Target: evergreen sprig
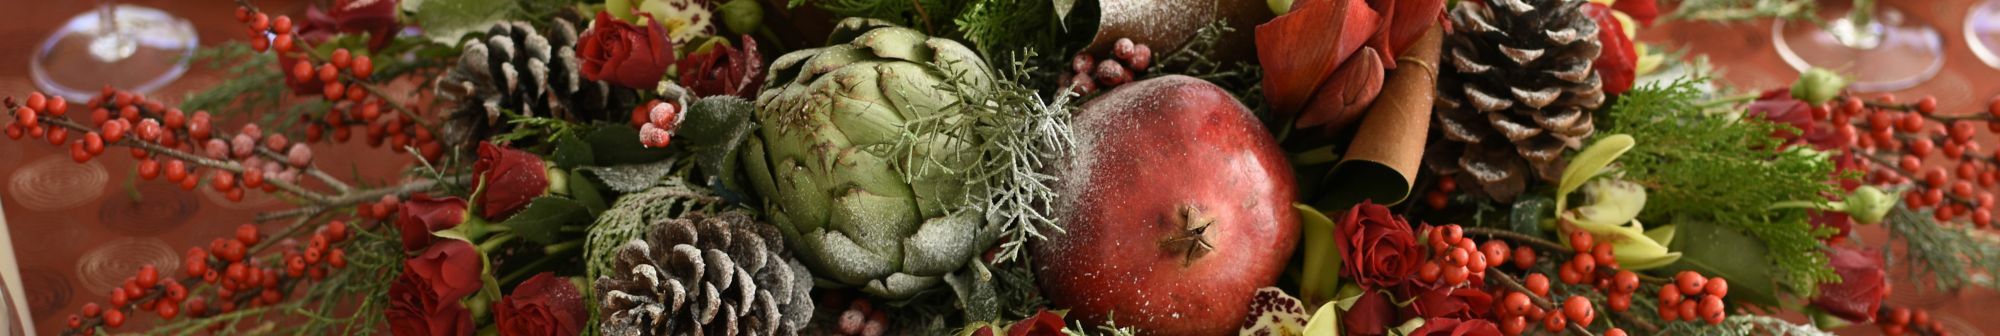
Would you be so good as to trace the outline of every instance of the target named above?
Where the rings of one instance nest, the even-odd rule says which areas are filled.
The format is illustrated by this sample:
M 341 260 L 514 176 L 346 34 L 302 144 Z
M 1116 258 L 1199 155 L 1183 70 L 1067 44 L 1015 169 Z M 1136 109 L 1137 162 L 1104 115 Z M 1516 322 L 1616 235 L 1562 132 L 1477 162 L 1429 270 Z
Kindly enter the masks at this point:
M 1045 232 L 1061 233 L 1061 229 L 1048 206 L 1058 196 L 1054 186 L 1057 179 L 1050 171 L 1056 161 L 1072 154 L 1075 146 L 1070 127 L 1073 94 L 1058 94 L 1053 101 L 1044 101 L 1034 88 L 1020 84 L 1033 69 L 1024 62 L 1016 60 L 1007 67 L 995 71 L 999 76 L 994 83 L 977 83 L 965 80 L 949 80 L 938 87 L 957 96 L 957 102 L 946 109 L 956 110 L 955 118 L 933 118 L 911 122 L 906 127 L 905 141 L 896 148 L 907 150 L 927 139 L 968 139 L 968 148 L 962 151 L 926 154 L 932 157 L 912 161 L 916 166 L 904 169 L 909 176 L 919 176 L 936 169 L 968 176 L 963 191 L 964 206 L 953 212 L 972 212 L 999 226 L 1003 242 L 994 262 L 1003 263 L 1018 259 L 1029 240 L 1045 238 Z M 1034 52 L 1029 50 L 1022 53 L 1032 60 Z
M 1709 21 L 1740 21 L 1770 18 L 1785 20 L 1808 19 L 1816 8 L 1815 0 L 1680 0 L 1678 7 L 1667 16 L 1673 18 Z
M 253 114 L 252 112 L 278 108 L 289 91 L 289 87 L 284 83 L 284 76 L 273 64 L 277 59 L 270 53 L 253 52 L 247 44 L 239 41 L 228 41 L 215 46 L 200 48 L 195 54 L 195 63 L 227 73 L 227 80 L 186 96 L 180 107 L 190 113 L 194 111 L 210 111 L 220 116 Z M 269 115 L 293 116 L 293 110 L 287 113 Z M 295 118 L 278 118 L 288 120 Z
M 372 230 L 353 228 L 350 241 L 341 245 L 346 251 L 347 267 L 327 272 L 325 278 L 304 284 L 302 290 L 294 292 L 289 290 L 285 300 L 275 305 L 246 306 L 238 310 L 200 318 L 189 317 L 170 321 L 145 331 L 143 335 L 192 335 L 205 333 L 211 326 L 222 325 L 222 329 L 212 334 L 319 334 L 364 335 L 381 334 L 387 322 L 385 313 L 390 305 L 389 288 L 401 272 L 404 260 L 400 239 L 384 225 Z M 214 285 L 190 289 L 190 296 L 214 292 Z M 280 285 L 288 290 L 297 284 Z M 297 225 L 306 225 L 304 220 Z
M 1749 336 L 1834 336 L 1834 334 L 1821 330 L 1809 324 L 1796 324 L 1772 316 L 1749 314 L 1736 314 L 1724 319 L 1722 323 L 1715 325 L 1700 323 L 1675 323 L 1663 329 L 1662 334 L 1671 335 Z
M 1949 225 L 1937 222 L 1930 211 L 1916 211 L 1900 205 L 1891 210 L 1884 223 L 1890 232 L 1890 240 L 1903 242 L 1907 251 L 1901 259 L 1896 258 L 1893 248 L 1882 248 L 1889 267 L 1900 261 L 1910 263 L 1906 270 L 1922 289 L 1956 290 L 1968 284 L 1980 284 L 1989 288 L 2000 289 L 1993 281 L 1975 282 L 1974 274 L 2000 275 L 2000 241 L 1996 241 L 1995 237 L 1961 225 Z M 1924 276 L 1934 280 L 1927 285 Z
M 1802 150 L 1782 150 L 1782 140 L 1772 136 L 1781 132 L 1799 132 L 1790 126 L 1726 114 L 1710 113 L 1698 85 L 1706 80 L 1697 79 L 1640 87 L 1628 92 L 1609 110 L 1607 127 L 1599 131 L 1608 134 L 1629 134 L 1640 140 L 1638 145 L 1621 158 L 1628 178 L 1650 188 L 1646 212 L 1651 216 L 1695 216 L 1745 233 L 1765 243 L 1777 278 L 1798 294 L 1811 295 L 1817 284 L 1839 281 L 1820 249 L 1820 239 L 1835 234 L 1832 229 L 1814 227 L 1804 209 L 1770 209 L 1773 204 L 1790 201 L 1825 201 L 1824 195 L 1838 194 L 1838 189 L 1827 181 L 1835 169 L 1823 156 Z M 1661 219 L 1648 222 L 1669 223 L 1674 221 Z

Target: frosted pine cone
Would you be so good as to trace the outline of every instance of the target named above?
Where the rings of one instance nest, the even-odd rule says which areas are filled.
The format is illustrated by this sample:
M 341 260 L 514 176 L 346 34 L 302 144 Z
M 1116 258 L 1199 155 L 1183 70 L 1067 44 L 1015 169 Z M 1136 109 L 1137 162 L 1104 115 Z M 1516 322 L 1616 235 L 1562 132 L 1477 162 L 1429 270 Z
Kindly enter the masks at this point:
M 596 285 L 601 313 L 600 330 L 606 335 L 795 335 L 808 324 L 814 307 L 809 294 L 813 282 L 805 266 L 790 256 L 776 227 L 755 221 L 742 212 L 729 212 L 718 215 L 689 214 L 681 218 L 657 222 L 644 240 L 634 240 L 618 250 L 613 261 L 615 270 L 629 270 L 600 277 Z

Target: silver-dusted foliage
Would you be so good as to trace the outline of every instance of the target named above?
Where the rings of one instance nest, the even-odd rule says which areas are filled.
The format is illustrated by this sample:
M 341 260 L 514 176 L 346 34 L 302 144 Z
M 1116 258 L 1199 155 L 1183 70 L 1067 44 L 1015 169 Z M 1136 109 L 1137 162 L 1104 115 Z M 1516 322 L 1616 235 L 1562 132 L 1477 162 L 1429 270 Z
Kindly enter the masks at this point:
M 809 294 L 814 282 L 804 265 L 792 258 L 776 228 L 738 211 L 713 215 L 692 212 L 680 218 L 657 221 L 644 239 L 634 239 L 617 251 L 613 261 L 615 272 L 600 277 L 595 286 L 601 315 L 599 330 L 606 335 L 796 335 L 808 324 L 814 308 Z

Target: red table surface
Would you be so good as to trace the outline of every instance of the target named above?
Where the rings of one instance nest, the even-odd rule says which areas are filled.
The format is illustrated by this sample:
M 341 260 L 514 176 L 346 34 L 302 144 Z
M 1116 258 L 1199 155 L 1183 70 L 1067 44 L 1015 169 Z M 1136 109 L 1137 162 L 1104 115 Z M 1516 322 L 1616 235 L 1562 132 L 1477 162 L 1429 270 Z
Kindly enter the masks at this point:
M 106 302 L 111 284 L 121 281 L 142 263 L 155 262 L 174 266 L 188 247 L 205 245 L 210 238 L 231 235 L 237 225 L 249 222 L 257 212 L 286 208 L 283 203 L 252 191 L 243 203 L 232 203 L 206 188 L 191 192 L 160 182 L 137 180 L 132 159 L 111 155 L 82 165 L 70 161 L 66 149 L 30 141 L 0 141 L 0 202 L 4 202 L 30 305 L 41 334 L 57 334 L 66 316 L 86 302 Z M 1656 45 L 1686 47 L 1727 69 L 1720 80 L 1740 88 L 1769 88 L 1788 83 L 1797 75 L 1779 59 L 1769 40 L 1770 22 L 1738 23 L 1666 22 L 1642 31 L 1641 40 Z M 1945 38 L 1947 66 L 1935 79 L 1896 93 L 1908 100 L 1926 94 L 1939 97 L 1941 111 L 1983 111 L 1988 98 L 2000 93 L 2000 72 L 1975 60 L 1962 35 L 1963 14 L 1976 0 L 1941 0 L 1933 1 L 1884 1 L 1905 11 L 1917 21 L 1936 23 Z M 68 17 L 90 10 L 95 1 L 48 1 L 6 0 L 4 8 L 15 14 L 0 25 L 0 45 L 13 46 L 0 55 L 0 95 L 19 95 L 36 89 L 28 75 L 32 49 Z M 1919 294 L 1915 287 L 1899 281 L 1890 302 L 1929 309 L 1959 335 L 1979 335 L 1982 330 L 2000 330 L 2000 320 L 1982 318 L 1981 307 L 2000 301 L 2000 292 L 1978 289 L 1956 294 Z M 233 18 L 233 1 L 136 0 L 124 2 L 160 8 L 192 20 L 204 46 L 242 37 L 242 28 Z M 358 144 L 318 146 L 322 170 L 345 171 L 355 162 L 369 162 L 354 168 L 377 183 L 387 182 L 406 159 L 383 161 L 386 152 Z M 154 95 L 172 104 L 184 94 L 222 81 L 217 70 L 198 68 Z M 270 11 L 296 12 L 306 1 L 256 1 Z M 1862 241 L 1882 242 L 1886 234 L 1878 227 L 1862 227 Z M 1869 335 L 1879 332 L 1865 326 L 1835 330 L 1842 334 Z M 158 318 L 133 318 L 137 326 L 146 326 Z M 2000 148 L 1991 136 L 1984 137 L 1987 148 Z

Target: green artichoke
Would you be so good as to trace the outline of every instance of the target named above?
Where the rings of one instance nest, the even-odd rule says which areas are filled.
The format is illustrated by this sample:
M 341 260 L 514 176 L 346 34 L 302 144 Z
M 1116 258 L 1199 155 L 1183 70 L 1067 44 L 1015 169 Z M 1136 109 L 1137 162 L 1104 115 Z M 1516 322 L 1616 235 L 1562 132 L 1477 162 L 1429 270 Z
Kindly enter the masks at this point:
M 968 178 L 975 173 L 952 168 L 977 159 L 970 149 L 981 141 L 925 129 L 941 120 L 964 119 L 958 97 L 978 96 L 993 87 L 995 76 L 975 52 L 956 42 L 874 20 L 848 19 L 835 28 L 829 47 L 792 52 L 777 59 L 755 104 L 756 129 L 742 150 L 743 169 L 764 200 L 767 216 L 783 233 L 796 254 L 826 286 L 859 287 L 865 292 L 887 298 L 905 298 L 932 287 L 992 246 L 999 229 L 976 211 L 962 211 L 968 202 Z

